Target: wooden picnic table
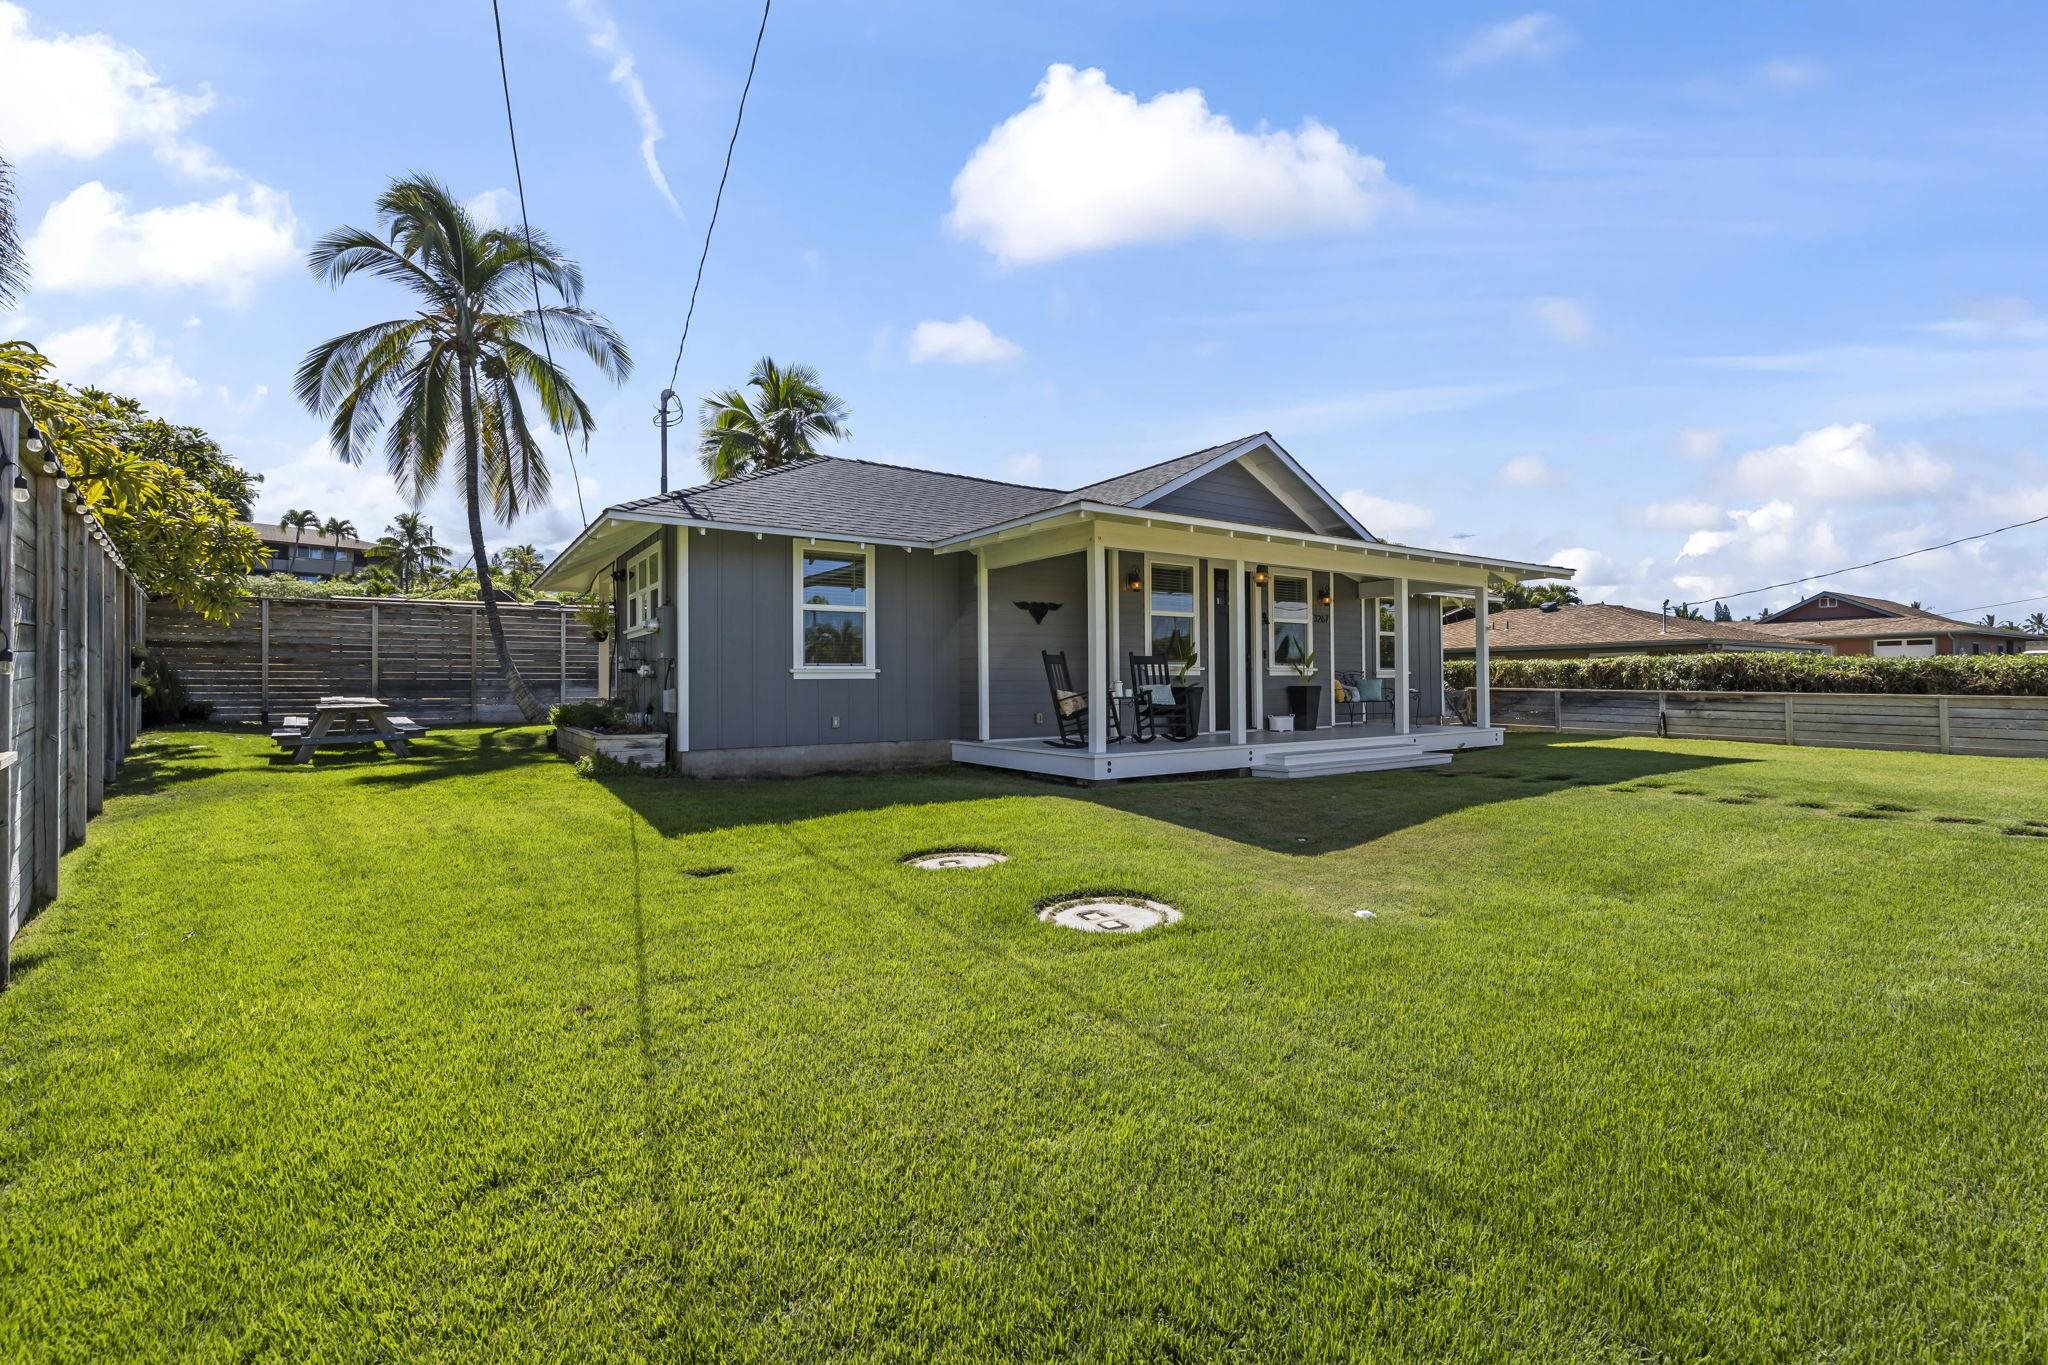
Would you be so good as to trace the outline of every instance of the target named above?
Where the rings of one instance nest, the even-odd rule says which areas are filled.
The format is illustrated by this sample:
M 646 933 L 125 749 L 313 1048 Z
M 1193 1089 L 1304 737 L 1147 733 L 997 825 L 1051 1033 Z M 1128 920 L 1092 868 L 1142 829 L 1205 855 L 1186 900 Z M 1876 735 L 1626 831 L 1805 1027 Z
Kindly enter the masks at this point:
M 388 705 L 375 697 L 328 696 L 320 698 L 310 717 L 286 716 L 284 727 L 273 732 L 273 738 L 293 752 L 292 762 L 310 763 L 319 748 L 382 743 L 400 758 L 409 753 L 409 739 L 424 734 L 426 729 L 407 717 L 390 715 Z

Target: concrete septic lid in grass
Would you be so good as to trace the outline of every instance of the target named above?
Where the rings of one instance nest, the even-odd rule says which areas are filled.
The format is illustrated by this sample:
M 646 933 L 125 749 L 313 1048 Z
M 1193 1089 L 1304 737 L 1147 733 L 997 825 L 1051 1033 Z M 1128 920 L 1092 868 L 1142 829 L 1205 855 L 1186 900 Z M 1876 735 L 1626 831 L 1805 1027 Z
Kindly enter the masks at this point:
M 1085 932 L 1098 933 L 1136 933 L 1159 925 L 1175 923 L 1182 918 L 1179 911 L 1167 905 L 1146 899 L 1103 896 L 1084 896 L 1056 902 L 1041 909 L 1038 916 L 1042 921 Z
M 1007 862 L 1007 855 L 994 851 L 954 850 L 916 855 L 904 860 L 906 866 L 923 870 L 962 870 L 983 869 Z

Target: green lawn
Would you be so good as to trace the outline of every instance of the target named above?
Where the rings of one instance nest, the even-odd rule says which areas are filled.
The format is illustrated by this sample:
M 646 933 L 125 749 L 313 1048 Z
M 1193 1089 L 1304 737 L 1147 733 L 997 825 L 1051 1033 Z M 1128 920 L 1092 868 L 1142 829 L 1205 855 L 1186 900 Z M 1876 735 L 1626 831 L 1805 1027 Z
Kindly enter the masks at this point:
M 18 941 L 18 984 L 0 1000 L 0 1358 L 1242 1358 L 2034 1358 L 2048 1347 L 2048 768 L 2029 761 L 1530 736 L 1440 770 L 1304 782 L 1189 782 L 1082 791 L 963 770 L 749 785 L 579 778 L 527 729 L 439 734 L 406 762 L 355 755 L 284 768 L 261 738 L 191 730 L 147 735 L 51 905 Z M 1110 888 L 1172 901 L 1186 921 L 1133 938 L 1088 937 L 1037 923 L 1033 904 L 1061 892 Z M 911 872 L 901 855 L 956 845 L 995 846 L 1013 861 L 989 872 Z

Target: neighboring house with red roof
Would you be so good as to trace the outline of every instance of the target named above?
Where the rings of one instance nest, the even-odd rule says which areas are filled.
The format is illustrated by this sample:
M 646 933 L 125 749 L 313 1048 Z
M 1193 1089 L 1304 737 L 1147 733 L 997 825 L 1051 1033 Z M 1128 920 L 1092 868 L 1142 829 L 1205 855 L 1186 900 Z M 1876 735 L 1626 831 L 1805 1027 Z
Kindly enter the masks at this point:
M 1754 623 L 1693 620 L 1620 605 L 1586 604 L 1493 611 L 1489 615 L 1489 654 L 1573 658 L 1625 655 L 1722 652 L 1824 652 L 1819 645 L 1762 631 Z M 1444 625 L 1443 649 L 1446 657 L 1469 658 L 1474 654 L 1474 622 L 1469 618 Z
M 1814 594 L 1788 608 L 1769 613 L 1747 627 L 1777 638 L 1815 642 L 1832 654 L 1906 657 L 1957 654 L 1999 654 L 2024 652 L 2034 638 L 2023 631 L 1960 621 L 1906 603 L 1832 590 Z

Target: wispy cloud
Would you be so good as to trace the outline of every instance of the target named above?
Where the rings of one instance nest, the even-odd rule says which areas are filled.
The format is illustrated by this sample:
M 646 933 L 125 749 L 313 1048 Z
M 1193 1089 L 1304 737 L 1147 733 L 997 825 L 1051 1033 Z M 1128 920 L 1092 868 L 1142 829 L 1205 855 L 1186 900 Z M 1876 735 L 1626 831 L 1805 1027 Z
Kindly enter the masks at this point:
M 1572 46 L 1573 36 L 1553 14 L 1538 11 L 1480 28 L 1473 33 L 1442 62 L 1442 70 L 1453 75 L 1514 61 L 1537 63 L 1546 61 Z
M 666 135 L 637 70 L 636 60 L 611 15 L 598 0 L 569 0 L 569 8 L 584 28 L 590 49 L 611 62 L 608 78 L 619 90 L 636 117 L 641 135 L 639 147 L 648 178 L 679 219 L 685 216 L 659 161 L 656 148 Z
M 1566 297 L 1548 296 L 1532 300 L 1528 307 L 1531 317 L 1555 340 L 1568 345 L 1582 344 L 1593 337 L 1595 326 L 1590 311 L 1582 301 Z

